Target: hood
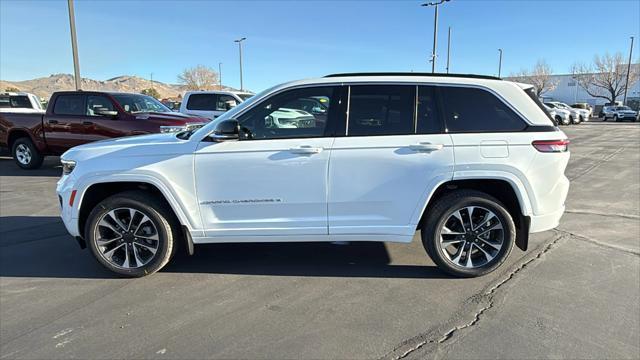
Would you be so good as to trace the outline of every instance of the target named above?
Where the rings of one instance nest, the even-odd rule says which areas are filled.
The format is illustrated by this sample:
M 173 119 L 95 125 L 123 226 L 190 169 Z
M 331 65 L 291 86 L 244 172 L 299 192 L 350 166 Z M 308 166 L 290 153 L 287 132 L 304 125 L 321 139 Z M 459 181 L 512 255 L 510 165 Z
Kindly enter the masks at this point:
M 136 119 L 145 120 L 152 120 L 167 121 L 175 123 L 205 123 L 211 120 L 207 118 L 174 112 L 150 112 L 148 113 L 140 113 L 135 115 Z

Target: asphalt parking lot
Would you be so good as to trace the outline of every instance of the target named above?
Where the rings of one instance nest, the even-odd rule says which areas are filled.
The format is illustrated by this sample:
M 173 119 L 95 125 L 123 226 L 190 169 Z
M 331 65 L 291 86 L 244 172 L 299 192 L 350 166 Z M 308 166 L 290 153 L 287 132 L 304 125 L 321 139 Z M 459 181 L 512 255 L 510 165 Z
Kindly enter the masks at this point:
M 455 279 L 440 273 L 427 257 L 417 236 L 411 244 L 360 243 L 347 245 L 322 244 L 200 245 L 193 256 L 180 255 L 162 272 L 143 279 L 119 279 L 101 267 L 87 251 L 79 248 L 58 219 L 58 205 L 54 190 L 60 171 L 56 158 L 49 158 L 41 170 L 20 171 L 8 157 L 0 157 L 0 358 L 220 358 L 231 359 L 492 358 L 640 358 L 640 123 L 594 122 L 563 128 L 571 139 L 572 156 L 567 173 L 572 182 L 566 212 L 558 229 L 533 235 L 528 253 L 515 249 L 505 265 L 494 273 L 477 279 Z

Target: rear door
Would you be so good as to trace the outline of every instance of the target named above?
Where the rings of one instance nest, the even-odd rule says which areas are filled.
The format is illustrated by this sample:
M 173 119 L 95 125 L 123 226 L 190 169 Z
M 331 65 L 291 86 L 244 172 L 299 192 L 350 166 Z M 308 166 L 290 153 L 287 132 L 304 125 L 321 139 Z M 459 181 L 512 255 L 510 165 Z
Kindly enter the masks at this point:
M 86 142 L 85 131 L 87 118 L 86 113 L 86 97 L 84 94 L 72 93 L 67 94 L 61 94 L 56 97 L 54 101 L 52 114 L 45 114 L 44 119 L 45 138 L 47 145 L 52 152 L 63 152 L 72 147 Z
M 452 178 L 454 161 L 451 137 L 443 133 L 442 122 L 438 109 L 434 87 L 426 86 L 381 84 L 377 85 L 350 85 L 349 90 L 348 115 L 344 136 L 335 139 L 329 169 L 328 210 L 329 234 L 336 236 L 358 234 L 351 240 L 367 240 L 372 235 L 392 235 L 397 241 L 410 241 L 429 193 L 439 184 Z

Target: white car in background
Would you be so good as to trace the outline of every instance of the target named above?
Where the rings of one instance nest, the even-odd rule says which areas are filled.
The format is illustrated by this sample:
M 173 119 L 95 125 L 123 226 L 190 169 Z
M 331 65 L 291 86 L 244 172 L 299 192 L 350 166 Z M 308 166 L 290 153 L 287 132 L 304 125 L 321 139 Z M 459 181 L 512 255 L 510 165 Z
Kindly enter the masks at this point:
M 545 109 L 546 109 L 554 120 L 560 125 L 570 125 L 571 123 L 570 116 L 570 112 L 566 110 L 558 108 L 551 107 L 546 104 L 544 104 Z
M 558 107 L 565 110 L 570 111 L 572 118 L 573 123 L 577 123 L 576 124 L 581 122 L 588 121 L 590 112 L 586 109 L 575 108 L 570 106 L 565 103 L 554 101 L 550 103 L 554 104 Z
M 179 112 L 184 114 L 202 116 L 210 119 L 214 119 L 251 97 L 254 94 L 246 92 L 224 91 L 187 91 L 184 96 L 180 107 Z
M 44 113 L 45 111 L 42 106 L 38 97 L 34 94 L 23 92 L 6 92 L 4 93 L 0 93 L 0 112 L 23 113 Z
M 548 107 L 559 110 L 565 111 L 569 113 L 569 123 L 572 124 L 578 124 L 580 121 L 579 116 L 580 114 L 576 111 L 571 111 L 576 109 L 567 109 L 554 102 L 545 102 L 544 104 Z M 565 125 L 567 124 L 562 124 Z

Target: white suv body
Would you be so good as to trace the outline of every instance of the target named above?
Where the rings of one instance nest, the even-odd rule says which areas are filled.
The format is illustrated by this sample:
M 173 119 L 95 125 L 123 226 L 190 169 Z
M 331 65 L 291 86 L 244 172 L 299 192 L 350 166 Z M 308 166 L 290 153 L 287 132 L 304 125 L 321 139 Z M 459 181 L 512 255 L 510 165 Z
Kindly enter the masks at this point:
M 210 119 L 214 119 L 252 96 L 253 93 L 232 91 L 189 91 L 184 94 L 179 111 L 184 114 L 202 116 Z
M 57 188 L 65 227 L 82 244 L 87 242 L 98 260 L 113 271 L 138 277 L 158 270 L 168 261 L 175 247 L 168 244 L 184 243 L 192 254 L 194 244 L 229 242 L 346 241 L 411 242 L 417 229 L 421 229 L 426 250 L 441 268 L 456 275 L 475 276 L 491 271 L 502 263 L 514 244 L 526 251 L 528 234 L 555 228 L 563 212 L 570 181 L 563 175 L 569 159 L 567 136 L 554 125 L 530 86 L 486 77 L 454 76 L 353 74 L 290 82 L 265 90 L 196 131 L 122 138 L 74 147 L 61 157 L 65 170 Z M 325 111 L 315 110 L 313 127 L 272 127 L 268 117 L 282 109 L 289 109 L 309 99 L 324 99 Z M 463 239 L 465 235 L 479 242 L 487 240 L 476 236 L 499 236 L 500 242 L 476 245 Z M 491 229 L 480 235 L 481 229 L 500 219 L 499 230 Z M 135 238 L 140 228 L 157 239 Z M 115 250 L 104 239 L 124 243 Z M 461 203 L 459 212 L 446 206 Z

